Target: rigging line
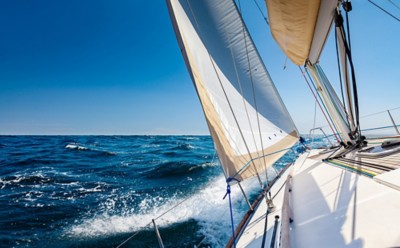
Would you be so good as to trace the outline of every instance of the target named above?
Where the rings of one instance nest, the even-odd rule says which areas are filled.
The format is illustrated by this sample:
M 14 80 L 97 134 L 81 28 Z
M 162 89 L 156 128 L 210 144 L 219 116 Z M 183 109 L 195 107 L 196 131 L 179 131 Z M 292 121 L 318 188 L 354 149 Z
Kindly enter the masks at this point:
M 393 170 L 393 168 L 392 167 L 383 165 L 377 164 L 372 163 L 359 160 L 349 159 L 348 159 L 344 157 L 342 158 L 335 158 L 335 159 L 346 162 L 351 163 L 355 163 L 353 164 L 363 166 L 388 171 Z
M 339 99 L 333 95 L 334 91 L 333 87 L 331 86 L 328 79 L 323 71 L 321 66 L 319 64 L 315 64 L 316 72 L 312 71 L 311 72 L 321 79 L 322 82 L 328 82 L 329 84 L 323 83 L 322 86 L 326 88 L 326 92 L 329 96 L 329 98 L 339 116 L 350 130 L 351 130 L 350 125 L 348 118 L 348 116 L 346 112 L 340 104 L 341 104 Z M 328 88 L 332 90 L 327 90 Z
M 196 16 L 195 16 L 191 5 L 189 1 L 190 0 L 186 0 L 186 3 L 189 7 L 192 15 L 195 21 L 196 27 L 197 25 L 198 30 L 200 30 L 199 24 L 198 24 Z M 228 134 L 231 139 L 231 142 L 233 139 L 233 142 L 236 147 L 236 149 L 240 149 L 237 147 L 239 147 L 237 143 L 232 137 L 231 133 L 228 133 Z M 241 157 L 238 157 L 238 161 L 239 161 L 244 164 L 245 163 L 247 163 L 247 160 Z M 230 175 L 225 174 L 226 173 L 224 169 L 223 171 L 226 178 L 230 177 L 228 176 Z M 202 99 L 201 98 L 199 94 L 199 96 L 200 102 L 203 103 Z M 198 94 L 197 86 L 196 89 L 196 90 Z M 195 84 L 196 86 L 196 83 Z
M 340 64 L 339 53 L 337 37 L 337 30 L 335 27 L 335 38 L 336 52 L 338 68 L 339 78 L 341 92 L 342 100 L 344 107 L 345 111 L 346 109 L 346 105 L 344 96 L 343 87 L 342 76 Z M 347 68 L 344 69 L 347 71 Z M 346 65 L 348 64 L 346 63 L 345 63 Z
M 368 0 L 369 2 L 384 12 L 396 20 L 400 22 L 400 19 L 396 17 L 381 7 L 372 1 L 370 0 Z
M 316 121 L 317 105 L 317 99 L 315 99 L 314 110 L 314 116 L 313 127 L 312 132 L 315 133 Z M 314 137 L 315 135 L 312 136 L 311 144 L 315 143 L 314 142 Z M 311 132 L 310 130 L 310 134 L 311 136 Z
M 234 112 L 230 101 L 226 92 L 219 74 L 217 70 L 214 62 L 210 54 L 207 49 L 207 52 L 211 63 L 220 85 L 233 117 L 237 126 L 242 139 L 247 151 L 249 156 L 253 162 L 253 166 L 257 175 L 258 175 L 259 178 L 259 174 L 254 162 L 247 143 L 236 116 Z M 191 4 L 190 4 L 188 0 L 187 3 L 193 16 L 196 23 L 197 28 L 200 30 L 199 23 L 198 25 L 197 19 L 193 11 Z M 260 184 L 262 184 L 261 181 L 260 179 Z
M 146 227 L 152 224 L 152 221 L 149 222 L 149 223 L 142 227 L 137 231 L 130 236 L 116 247 L 116 248 L 120 248 L 121 247 L 134 237 Z M 156 220 L 157 220 L 180 205 L 192 197 L 190 194 L 188 197 L 180 202 L 174 206 L 172 207 L 168 210 L 155 218 L 153 219 Z M 211 161 L 212 164 L 215 159 L 216 153 L 216 151 L 215 150 L 213 157 Z M 183 182 L 187 180 L 186 179 L 182 179 L 178 185 L 182 185 Z M 226 213 L 225 211 L 224 213 Z M 202 240 L 201 242 L 203 242 Z
M 345 9 L 344 7 L 346 14 L 346 21 L 347 33 L 347 37 L 349 44 L 349 51 L 351 51 L 350 32 L 350 24 L 349 13 L 352 9 L 351 4 L 352 3 L 348 1 L 350 0 L 346 0 L 347 7 Z M 347 74 L 347 60 L 345 60 L 346 62 L 346 76 Z M 359 127 L 360 129 L 359 134 L 361 137 L 361 128 Z M 352 110 L 352 106 L 350 106 L 350 110 Z M 359 120 L 360 116 L 357 116 L 358 120 Z M 358 101 L 357 100 L 357 105 L 358 105 Z M 353 115 L 353 113 L 350 114 Z M 359 108 L 358 106 L 356 107 Z M 352 122 L 354 121 L 353 119 Z M 354 85 L 353 87 L 355 87 Z M 350 102 L 349 104 L 351 104 Z M 348 116 L 348 113 L 347 114 Z
M 230 52 L 231 50 L 232 60 L 234 65 L 235 71 L 239 86 L 242 97 L 243 104 L 246 114 L 249 125 L 254 143 L 256 147 L 257 152 L 257 156 L 260 156 L 254 134 L 253 127 L 252 127 L 250 119 L 246 102 L 244 96 L 242 85 L 239 77 L 237 68 L 232 49 L 231 47 Z
M 256 0 L 253 0 L 262 16 L 263 16 L 263 18 L 268 26 L 269 26 L 269 22 L 266 16 L 266 14 L 265 16 L 262 10 Z
M 359 121 L 359 109 L 358 94 L 356 80 L 355 71 L 353 63 L 351 51 L 349 48 L 346 38 L 346 34 L 344 29 L 342 25 L 340 28 L 342 38 L 347 56 L 350 65 L 352 81 L 353 91 L 354 105 L 355 109 L 356 121 L 356 130 L 354 131 L 357 131 L 359 135 L 358 139 L 362 138 L 361 137 L 361 129 Z
M 371 3 L 376 7 L 381 10 L 395 19 L 399 22 L 400 22 L 400 19 L 391 14 L 383 8 L 370 0 L 367 1 Z
M 233 211 L 232 207 L 231 192 L 230 186 L 228 183 L 227 188 L 227 192 L 229 200 L 230 213 L 231 221 L 232 234 L 233 240 L 233 244 L 234 248 L 236 248 L 236 242 L 235 231 L 234 224 Z
M 126 243 L 134 237 L 144 229 L 142 228 L 144 228 L 150 225 L 153 222 L 149 222 L 147 225 L 143 226 L 140 230 L 136 231 L 136 232 L 121 243 L 115 248 L 119 248 L 126 244 Z
M 239 169 L 234 176 L 230 177 L 233 179 L 238 175 L 242 173 L 251 163 L 252 161 L 250 160 Z M 265 155 L 265 156 L 269 156 L 272 155 L 277 154 L 284 151 L 290 150 L 292 148 L 287 148 L 283 149 L 276 151 L 273 152 Z M 256 159 L 260 159 L 259 157 L 257 158 L 253 158 Z
M 246 102 L 244 96 L 244 94 L 241 82 L 239 76 L 236 64 L 236 62 L 233 55 L 232 46 L 230 46 L 231 53 L 232 57 L 232 62 L 233 60 L 236 75 L 239 85 L 242 97 L 243 103 L 245 110 L 251 133 L 252 135 L 253 141 L 255 145 L 257 153 L 257 156 L 260 157 L 259 150 L 257 146 L 257 145 L 253 129 L 249 115 L 249 114 Z M 240 0 L 238 2 L 238 12 L 241 16 L 242 9 L 241 11 L 241 5 Z M 246 39 L 244 39 L 247 57 L 248 58 L 247 46 Z M 245 31 L 243 26 L 243 34 L 245 38 Z M 252 80 L 251 74 L 251 70 L 250 73 L 250 80 Z M 249 69 L 250 71 L 250 67 L 249 65 Z M 263 147 L 264 146 L 260 147 L 263 148 Z M 256 110 L 257 112 L 257 107 Z
M 141 230 L 139 230 L 134 233 L 129 237 L 117 246 L 116 248 L 120 248 L 121 247 L 134 237 L 146 227 L 152 224 L 152 221 L 149 222 L 149 223 L 144 226 L 139 229 Z M 186 201 L 191 198 L 190 194 L 188 197 L 172 207 L 165 212 L 155 218 L 154 219 L 154 220 L 158 220 L 159 219 L 177 207 Z M 182 181 L 187 180 L 185 179 L 181 181 L 184 182 Z
M 388 0 L 390 3 L 400 10 L 400 6 L 395 3 L 391 0 Z
M 359 117 L 362 118 L 363 118 L 371 116 L 378 114 L 385 113 L 387 113 L 387 110 L 383 110 L 385 111 L 382 111 L 366 115 Z M 400 107 L 395 107 L 397 108 L 389 109 L 389 111 L 400 109 Z
M 335 136 L 335 137 L 339 144 L 341 142 L 337 135 L 336 135 L 334 130 L 329 121 L 328 118 L 323 110 L 321 105 L 317 98 L 316 94 L 315 93 L 312 89 L 309 82 L 306 77 L 305 74 L 300 66 L 299 65 L 299 69 L 305 80 L 316 101 L 318 104 L 326 120 L 332 131 Z
M 267 170 L 266 165 L 265 155 L 263 141 L 262 137 L 260 124 L 259 115 L 256 98 L 254 87 L 254 84 L 252 70 L 250 62 L 249 52 L 247 43 L 246 28 L 244 24 L 242 15 L 241 10 L 239 13 L 242 20 L 242 30 L 245 46 L 247 61 L 250 79 L 251 84 L 252 88 L 252 94 L 256 112 L 257 122 L 259 135 L 261 147 L 262 155 L 263 155 L 264 169 L 266 173 L 266 178 L 267 184 L 269 183 Z M 257 150 L 258 150 L 256 142 L 254 138 L 254 142 Z M 240 0 L 239 0 L 239 4 L 240 2 Z
M 350 33 L 350 28 L 349 19 L 348 12 L 352 10 L 350 9 L 345 9 L 346 16 L 346 20 L 347 36 L 349 48 L 350 51 L 351 49 Z M 350 4 L 349 0 L 346 0 L 346 3 L 350 6 L 351 6 L 351 2 Z
M 306 70 L 305 70 L 309 79 L 310 80 L 313 87 L 318 96 L 319 99 L 326 112 L 327 116 L 328 117 L 329 117 L 330 122 L 328 122 L 328 124 L 332 123 L 332 126 L 330 126 L 333 133 L 335 134 L 335 130 L 336 132 L 336 133 L 342 142 L 343 142 L 342 138 L 339 133 L 331 116 L 329 113 L 327 108 L 321 96 L 318 92 L 316 85 L 310 75 L 309 70 L 308 71 L 306 67 Z M 336 106 L 335 105 L 334 107 L 337 112 L 338 110 Z M 317 75 L 316 76 L 321 76 L 316 74 L 316 72 L 312 72 Z M 326 92 L 326 94 L 328 94 L 330 96 L 329 92 Z M 325 85 L 321 85 L 324 86 L 325 88 Z M 330 100 L 332 100 L 331 98 Z M 332 128 L 333 126 L 333 130 Z M 325 117 L 326 119 L 326 116 Z

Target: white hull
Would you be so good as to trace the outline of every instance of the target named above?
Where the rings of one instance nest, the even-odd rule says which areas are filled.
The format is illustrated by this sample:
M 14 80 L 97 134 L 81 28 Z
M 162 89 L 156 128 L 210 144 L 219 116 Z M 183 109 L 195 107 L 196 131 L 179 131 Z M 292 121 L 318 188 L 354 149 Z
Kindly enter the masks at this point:
M 383 182 L 379 178 L 389 177 L 393 183 L 393 175 L 399 175 L 400 169 L 395 170 L 381 174 L 375 179 L 331 165 L 318 158 L 312 159 L 312 155 L 317 155 L 320 150 L 313 150 L 300 156 L 294 165 L 292 165 L 274 185 L 271 189 L 272 196 L 276 195 L 274 199 L 276 210 L 268 215 L 267 232 L 265 240 L 265 247 L 270 247 L 274 228 L 275 215 L 279 215 L 278 229 L 276 233 L 277 247 L 400 247 L 400 191 L 394 187 Z M 237 240 L 237 247 L 261 247 L 264 231 L 266 207 L 264 199 L 256 210 Z M 290 188 L 291 192 L 284 189 L 290 189 L 285 185 L 288 175 L 292 176 Z M 286 203 L 289 209 L 282 211 Z M 290 224 L 287 217 L 289 217 L 294 220 Z M 284 202 L 285 191 L 287 195 Z

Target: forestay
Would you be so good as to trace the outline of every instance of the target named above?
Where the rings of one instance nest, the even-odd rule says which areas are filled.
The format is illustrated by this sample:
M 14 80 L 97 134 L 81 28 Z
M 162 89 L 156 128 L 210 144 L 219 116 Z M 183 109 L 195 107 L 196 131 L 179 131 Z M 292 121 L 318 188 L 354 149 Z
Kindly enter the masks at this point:
M 273 83 L 253 43 L 237 9 L 234 1 L 212 0 L 172 0 L 168 2 L 171 17 L 180 46 L 193 82 L 196 88 L 217 152 L 227 179 L 235 178 L 240 181 L 260 173 L 270 166 L 298 141 L 298 132 Z

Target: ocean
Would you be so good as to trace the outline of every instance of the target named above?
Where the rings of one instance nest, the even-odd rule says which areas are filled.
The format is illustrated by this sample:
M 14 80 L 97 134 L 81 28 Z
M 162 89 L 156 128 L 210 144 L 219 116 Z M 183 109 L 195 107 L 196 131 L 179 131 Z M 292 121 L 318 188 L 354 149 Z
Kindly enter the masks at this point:
M 159 247 L 152 222 L 154 218 L 165 247 L 224 247 L 231 235 L 231 230 L 228 198 L 223 199 L 226 192 L 226 182 L 212 143 L 211 136 L 0 136 L 0 247 L 116 247 L 130 238 L 122 247 Z M 248 208 L 238 187 L 232 187 L 232 198 L 235 224 L 237 225 Z M 251 199 L 255 199 L 261 190 L 257 179 L 244 181 L 243 186 Z M 290 152 L 274 165 L 278 171 L 296 156 L 296 152 Z M 270 170 L 270 177 L 274 176 L 275 170 Z

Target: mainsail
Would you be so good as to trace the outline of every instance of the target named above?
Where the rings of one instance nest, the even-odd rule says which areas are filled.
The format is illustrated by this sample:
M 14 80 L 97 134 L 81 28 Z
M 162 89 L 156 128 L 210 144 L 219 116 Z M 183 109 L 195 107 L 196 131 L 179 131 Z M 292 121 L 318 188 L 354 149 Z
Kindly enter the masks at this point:
M 334 19 L 339 15 L 338 8 L 342 1 L 334 0 L 312 0 L 308 1 L 300 0 L 266 0 L 271 31 L 274 38 L 288 58 L 295 64 L 301 66 L 306 66 L 312 77 L 315 83 L 316 89 L 321 97 L 332 120 L 332 122 L 341 139 L 342 145 L 352 145 L 355 139 L 359 139 L 362 137 L 356 134 L 359 129 L 357 118 L 358 118 L 358 104 L 356 99 L 352 100 L 351 93 L 356 90 L 355 83 L 351 90 L 347 66 L 347 62 L 348 56 L 344 55 L 344 49 L 343 32 L 337 40 L 342 51 L 341 57 L 347 96 L 347 112 L 344 106 L 345 103 L 340 101 L 329 81 L 325 76 L 318 62 L 325 43 L 329 34 Z M 339 33 L 341 29 L 337 28 Z
M 339 0 L 312 0 L 308 1 L 302 0 L 266 0 L 271 31 L 274 38 L 278 44 L 292 62 L 297 65 L 304 65 L 308 59 L 312 64 L 317 62 L 329 33 L 330 29 Z
M 293 146 L 298 140 L 298 132 L 273 83 L 247 31 L 237 7 L 233 1 L 209 0 L 200 1 L 194 0 L 172 0 L 167 1 L 171 17 L 181 50 L 204 111 L 205 117 L 227 180 L 235 179 L 240 181 L 258 174 L 265 170 L 286 153 L 287 149 Z

